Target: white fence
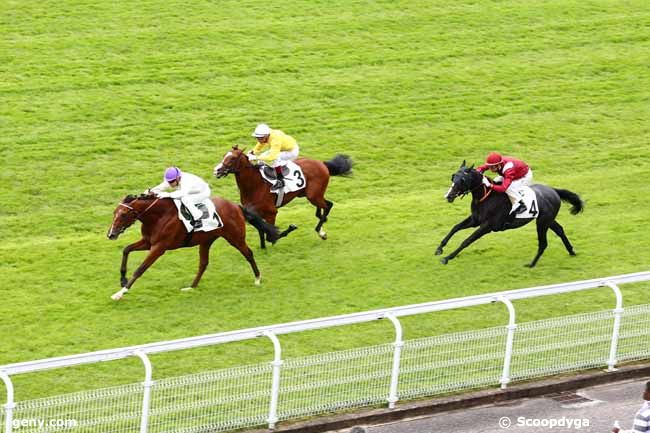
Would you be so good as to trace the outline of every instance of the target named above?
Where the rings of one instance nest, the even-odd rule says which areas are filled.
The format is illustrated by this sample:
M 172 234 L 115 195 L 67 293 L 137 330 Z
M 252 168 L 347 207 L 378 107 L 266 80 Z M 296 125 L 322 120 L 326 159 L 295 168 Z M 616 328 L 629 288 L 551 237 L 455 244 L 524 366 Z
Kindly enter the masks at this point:
M 619 361 L 650 358 L 650 304 L 624 308 L 619 284 L 650 281 L 650 271 L 612 277 L 489 294 L 217 334 L 70 356 L 0 366 L 0 376 L 7 388 L 7 400 L 1 415 L 5 433 L 19 432 L 177 432 L 184 433 L 224 431 L 267 424 L 272 429 L 278 421 L 341 409 L 359 407 L 387 402 L 392 408 L 398 400 L 499 384 L 504 389 L 509 382 L 604 365 L 611 371 Z M 145 371 L 144 382 L 14 403 L 12 376 L 50 369 L 135 357 L 141 358 Z M 272 362 L 213 371 L 153 381 L 149 354 L 248 340 L 266 336 L 273 344 L 275 355 Z M 277 335 L 373 321 L 380 319 L 390 319 L 396 332 L 393 343 L 284 360 Z M 502 302 L 509 311 L 509 322 L 505 326 L 403 341 L 400 317 L 492 303 Z M 616 306 L 611 310 L 516 324 L 513 300 L 591 289 L 608 286 L 616 295 Z M 14 427 L 14 420 L 54 420 L 75 420 L 75 426 Z

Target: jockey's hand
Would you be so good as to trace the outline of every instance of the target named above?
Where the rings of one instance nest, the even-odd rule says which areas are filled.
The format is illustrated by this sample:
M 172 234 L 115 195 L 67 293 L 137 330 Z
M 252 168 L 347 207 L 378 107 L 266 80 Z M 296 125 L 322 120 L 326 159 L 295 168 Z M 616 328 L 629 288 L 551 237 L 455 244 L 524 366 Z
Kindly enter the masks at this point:
M 484 176 L 483 175 L 482 181 L 483 185 L 484 185 L 489 188 L 492 188 L 492 184 L 488 178 Z
M 248 153 L 247 156 L 250 162 L 254 162 L 258 160 L 257 156 L 252 153 L 252 150 L 251 153 Z
M 167 192 L 159 192 L 158 194 L 157 192 L 157 197 L 162 199 L 163 198 L 170 198 L 171 196 L 171 194 Z

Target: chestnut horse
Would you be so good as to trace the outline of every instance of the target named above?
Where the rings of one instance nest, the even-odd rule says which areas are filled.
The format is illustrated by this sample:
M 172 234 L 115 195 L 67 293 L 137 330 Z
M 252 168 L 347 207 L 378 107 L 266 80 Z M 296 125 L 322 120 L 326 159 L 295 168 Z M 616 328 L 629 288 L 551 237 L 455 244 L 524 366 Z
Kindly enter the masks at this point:
M 209 250 L 215 240 L 222 237 L 239 250 L 249 263 L 255 276 L 255 285 L 260 284 L 261 276 L 252 253 L 245 240 L 246 233 L 245 226 L 246 221 L 265 233 L 273 243 L 277 239 L 278 229 L 263 220 L 253 212 L 234 203 L 218 197 L 211 198 L 223 223 L 223 227 L 207 232 L 195 232 L 188 234 L 183 224 L 178 217 L 177 207 L 171 198 L 159 199 L 154 194 L 136 196 L 128 195 L 115 209 L 112 224 L 107 234 L 108 239 L 114 240 L 137 220 L 142 223 L 141 230 L 142 238 L 124 248 L 120 271 L 122 289 L 111 296 L 116 302 L 131 288 L 134 283 L 154 262 L 168 250 L 199 245 L 199 254 L 200 258 L 198 272 L 190 287 L 196 288 L 209 262 Z M 128 256 L 130 251 L 149 250 L 148 255 L 128 281 L 126 277 Z
M 270 187 L 261 176 L 258 166 L 251 163 L 242 149 L 235 145 L 224 157 L 214 170 L 214 174 L 218 179 L 234 172 L 240 192 L 240 201 L 245 207 L 253 209 L 265 220 L 274 226 L 278 210 L 276 206 L 276 194 L 270 192 Z M 291 201 L 296 197 L 306 197 L 316 208 L 316 216 L 318 220 L 315 230 L 323 240 L 327 239 L 327 234 L 322 228 L 334 204 L 324 198 L 330 176 L 347 175 L 351 173 L 353 162 L 348 156 L 339 154 L 329 161 L 322 161 L 300 158 L 294 161 L 302 169 L 306 182 L 306 188 L 285 194 L 281 206 L 283 206 Z M 279 238 L 284 237 L 297 228 L 292 223 L 287 229 L 279 234 Z M 259 230 L 261 248 L 265 248 L 264 232 Z

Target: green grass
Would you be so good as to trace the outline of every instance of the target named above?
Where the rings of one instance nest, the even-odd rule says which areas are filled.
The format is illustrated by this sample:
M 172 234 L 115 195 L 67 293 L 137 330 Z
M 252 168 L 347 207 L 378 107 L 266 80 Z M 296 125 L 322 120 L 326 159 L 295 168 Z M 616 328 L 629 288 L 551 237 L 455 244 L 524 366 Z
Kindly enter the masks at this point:
M 283 0 L 269 4 L 254 1 L 101 3 L 97 2 L 6 2 L 0 17 L 0 162 L 0 270 L 1 364 L 442 299 L 647 270 L 650 251 L 647 232 L 650 161 L 650 81 L 647 56 L 650 45 L 650 5 L 645 1 L 440 1 L 372 2 Z M 213 245 L 211 263 L 197 291 L 180 293 L 196 273 L 198 250 L 168 252 L 136 284 L 124 301 L 116 304 L 108 297 L 119 288 L 121 249 L 138 238 L 139 227 L 133 227 L 115 243 L 104 237 L 120 198 L 158 183 L 165 167 L 173 163 L 208 180 L 214 193 L 238 201 L 234 179 L 211 178 L 212 169 L 234 143 L 251 146 L 250 131 L 262 120 L 298 139 L 302 156 L 324 160 L 345 152 L 356 161 L 354 177 L 331 179 L 327 197 L 335 203 L 323 243 L 314 232 L 314 209 L 302 199 L 279 211 L 278 226 L 296 223 L 301 228 L 265 252 L 260 250 L 252 227 L 247 232 L 264 279 L 258 288 L 244 259 L 222 240 Z M 558 216 L 579 256 L 570 258 L 555 235 L 535 270 L 523 267 L 536 253 L 535 227 L 486 236 L 444 267 L 433 254 L 441 238 L 470 211 L 468 199 L 449 205 L 442 197 L 462 159 L 478 164 L 491 149 L 520 157 L 531 164 L 538 182 L 575 191 L 587 202 L 584 215 L 570 216 L 565 205 Z M 142 380 L 138 359 L 15 377 L 17 400 Z M 271 359 L 270 342 L 260 341 L 154 356 L 155 378 Z M 287 357 L 386 342 L 393 336 L 389 322 L 282 337 Z M 406 339 L 507 323 L 504 307 L 495 305 L 405 319 Z M 606 289 L 517 302 L 520 321 L 612 308 L 614 295 Z M 623 288 L 626 305 L 650 302 L 647 283 Z M 447 246 L 449 252 L 470 232 L 460 232 Z M 129 271 L 143 259 L 143 253 L 132 253 Z

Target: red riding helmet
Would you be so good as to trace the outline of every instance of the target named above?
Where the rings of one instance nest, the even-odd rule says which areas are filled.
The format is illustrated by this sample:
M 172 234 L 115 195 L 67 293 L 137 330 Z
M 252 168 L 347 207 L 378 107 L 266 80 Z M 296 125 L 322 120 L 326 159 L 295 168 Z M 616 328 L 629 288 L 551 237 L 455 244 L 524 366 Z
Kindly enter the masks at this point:
M 492 165 L 497 165 L 503 162 L 503 158 L 500 154 L 496 152 L 493 152 L 488 155 L 486 160 L 486 164 L 489 165 L 494 166 Z

